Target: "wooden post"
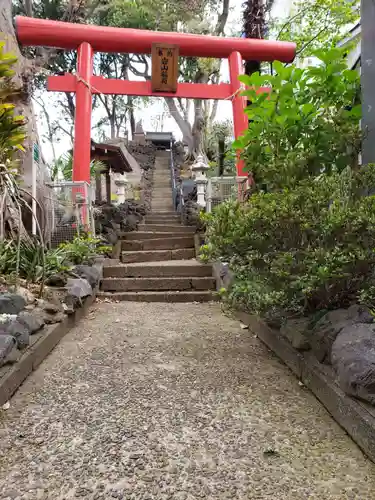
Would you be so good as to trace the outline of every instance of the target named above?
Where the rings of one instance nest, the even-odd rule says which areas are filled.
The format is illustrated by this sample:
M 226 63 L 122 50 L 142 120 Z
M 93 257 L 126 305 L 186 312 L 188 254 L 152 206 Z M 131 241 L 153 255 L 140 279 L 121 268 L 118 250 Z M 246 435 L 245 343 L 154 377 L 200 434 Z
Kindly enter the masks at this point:
M 232 96 L 233 119 L 234 129 L 234 134 L 236 139 L 240 137 L 248 128 L 248 118 L 244 112 L 246 105 L 246 98 L 240 95 L 241 91 L 241 84 L 238 79 L 239 75 L 243 74 L 243 63 L 241 54 L 238 52 L 232 52 L 229 58 L 230 81 L 233 95 Z M 236 166 L 237 170 L 237 176 L 246 176 L 244 168 L 245 167 L 244 162 L 240 157 L 241 152 L 237 151 L 237 162 Z
M 374 27 L 375 19 L 375 2 L 368 0 L 361 0 L 361 78 L 362 100 L 362 118 L 361 127 L 363 132 L 362 157 L 362 164 L 365 165 L 371 163 L 375 163 L 375 94 L 374 90 L 375 72 L 375 31 Z
M 109 171 L 107 171 L 105 175 L 106 175 L 106 198 L 108 203 L 111 203 L 111 177 Z

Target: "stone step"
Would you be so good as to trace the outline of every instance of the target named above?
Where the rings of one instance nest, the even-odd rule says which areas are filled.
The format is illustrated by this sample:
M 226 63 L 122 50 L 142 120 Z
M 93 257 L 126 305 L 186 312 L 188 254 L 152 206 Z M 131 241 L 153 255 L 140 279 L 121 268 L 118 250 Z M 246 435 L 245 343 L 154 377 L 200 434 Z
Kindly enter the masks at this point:
M 150 205 L 154 208 L 160 209 L 163 208 L 163 205 L 152 205 L 154 204 Z M 169 207 L 168 205 L 166 208 L 172 208 L 172 206 Z
M 171 210 L 159 211 L 154 210 L 156 211 L 152 211 L 147 215 L 154 217 L 154 216 L 161 217 L 171 217 L 169 216 L 175 217 L 179 215 L 175 211 Z
M 195 228 L 191 226 L 187 226 L 177 225 L 177 222 L 173 222 L 169 223 L 165 222 L 164 225 L 160 220 L 160 223 L 147 223 L 139 225 L 139 231 L 152 232 L 184 233 L 195 233 Z
M 125 263 L 156 262 L 169 260 L 170 261 L 178 260 L 183 259 L 195 259 L 195 249 L 189 248 L 187 249 L 176 249 L 158 250 L 136 251 L 126 251 L 122 252 L 121 257 L 121 261 Z
M 173 208 L 173 207 L 172 203 L 168 204 L 170 203 L 161 204 L 163 203 L 153 203 L 152 201 L 151 205 L 151 209 L 152 208 L 159 210 L 163 209 L 164 208 L 170 210 Z
M 112 277 L 103 279 L 101 283 L 101 291 L 159 291 L 163 290 L 167 291 L 202 290 L 215 290 L 215 278 L 211 277 L 171 277 L 148 277 L 126 278 L 116 278 Z
M 155 302 L 166 303 L 181 303 L 204 302 L 209 302 L 219 300 L 216 294 L 210 291 L 184 291 L 180 292 L 176 291 L 173 292 L 169 291 L 143 291 L 141 292 L 117 292 L 113 293 L 107 292 L 99 292 L 98 297 L 104 299 L 119 301 Z
M 146 217 L 144 220 L 144 224 L 149 225 L 180 225 L 180 217 L 172 218 Z
M 171 237 L 166 237 L 147 240 L 136 240 L 130 241 L 126 240 L 122 240 L 121 245 L 121 249 L 125 251 L 126 250 L 168 250 L 179 249 L 194 248 L 194 237 L 192 236 Z
M 140 230 L 138 231 L 125 233 L 121 233 L 120 236 L 121 240 L 134 241 L 147 240 L 167 238 L 177 238 L 186 234 L 178 231 L 174 233 L 172 232 L 167 232 L 163 231 L 159 232 L 151 231 L 144 231 Z
M 212 265 L 206 264 L 202 264 L 195 260 L 175 260 L 177 261 L 167 260 L 168 261 L 155 262 L 120 264 L 103 268 L 103 274 L 104 278 L 136 278 L 141 277 L 145 278 L 152 277 L 208 277 L 212 278 Z
M 152 204 L 151 206 L 154 208 L 160 209 L 163 208 L 163 205 L 156 205 Z M 166 208 L 172 208 L 172 206 L 166 206 Z
M 144 221 L 146 225 L 170 225 L 180 225 L 180 220 L 158 219 L 154 218 L 156 219 L 145 219 L 145 221 Z

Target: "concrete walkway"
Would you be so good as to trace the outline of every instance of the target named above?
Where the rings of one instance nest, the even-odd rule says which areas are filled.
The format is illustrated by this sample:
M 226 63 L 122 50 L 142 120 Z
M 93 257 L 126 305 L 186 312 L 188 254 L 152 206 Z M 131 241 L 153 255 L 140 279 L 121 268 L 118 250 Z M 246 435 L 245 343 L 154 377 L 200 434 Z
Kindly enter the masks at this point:
M 209 304 L 102 303 L 94 306 L 88 317 L 68 335 L 21 388 L 0 417 L 0 499 L 56 500 L 71 499 L 161 499 L 204 499 L 341 500 L 350 499 L 369 500 L 375 498 L 375 468 L 309 392 L 299 385 L 294 377 L 252 334 L 221 314 L 219 305 Z

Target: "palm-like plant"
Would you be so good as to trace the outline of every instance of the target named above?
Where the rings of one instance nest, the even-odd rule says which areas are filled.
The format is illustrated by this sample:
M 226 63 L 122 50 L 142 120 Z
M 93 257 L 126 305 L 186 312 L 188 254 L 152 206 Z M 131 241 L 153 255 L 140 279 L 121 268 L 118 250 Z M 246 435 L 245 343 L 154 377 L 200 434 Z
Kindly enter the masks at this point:
M 16 63 L 17 59 L 13 54 L 4 52 L 5 42 L 0 42 L 0 163 L 5 163 L 12 160 L 13 154 L 16 150 L 23 150 L 22 144 L 25 138 L 24 125 L 24 117 L 15 115 L 15 106 L 10 102 L 16 90 L 12 84 L 11 79 L 14 73 L 12 66 Z
M 67 181 L 72 181 L 73 177 L 73 157 L 71 153 L 65 153 L 59 157 L 56 161 L 54 161 L 51 167 L 51 177 L 54 182 L 60 179 Z M 93 160 L 90 164 L 90 178 L 94 177 L 98 173 L 103 171 L 107 168 L 104 163 L 98 160 Z

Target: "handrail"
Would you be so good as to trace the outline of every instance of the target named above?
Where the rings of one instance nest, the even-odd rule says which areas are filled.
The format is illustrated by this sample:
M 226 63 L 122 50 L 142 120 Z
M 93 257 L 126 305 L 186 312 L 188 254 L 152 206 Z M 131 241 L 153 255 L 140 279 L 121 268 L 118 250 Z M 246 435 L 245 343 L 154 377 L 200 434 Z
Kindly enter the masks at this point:
M 172 139 L 170 142 L 170 172 L 171 176 L 172 192 L 172 198 L 174 210 L 176 210 L 176 206 L 177 194 L 175 174 L 174 163 L 173 152 L 173 148 Z
M 170 163 L 171 173 L 172 193 L 172 197 L 174 209 L 179 212 L 185 204 L 183 187 L 183 183 L 181 181 L 178 186 L 177 183 L 175 173 L 174 161 L 173 154 L 173 145 L 171 140 L 170 145 Z M 177 198 L 179 194 L 179 199 Z M 177 199 L 179 203 L 177 204 Z

